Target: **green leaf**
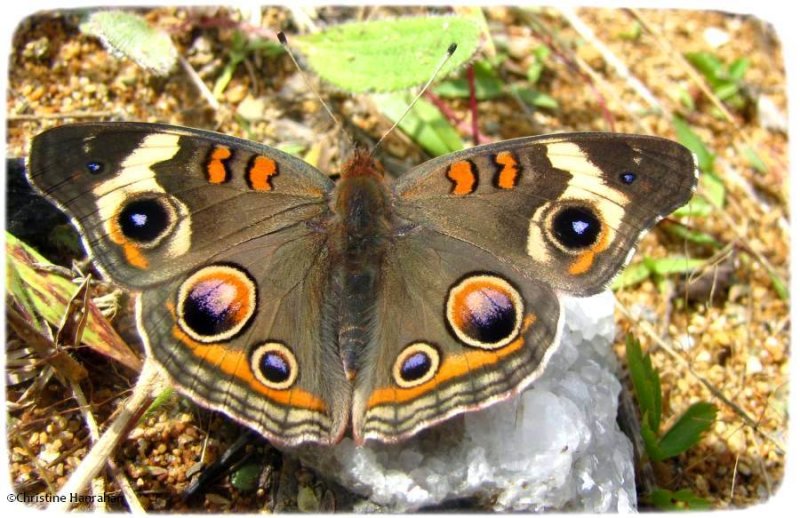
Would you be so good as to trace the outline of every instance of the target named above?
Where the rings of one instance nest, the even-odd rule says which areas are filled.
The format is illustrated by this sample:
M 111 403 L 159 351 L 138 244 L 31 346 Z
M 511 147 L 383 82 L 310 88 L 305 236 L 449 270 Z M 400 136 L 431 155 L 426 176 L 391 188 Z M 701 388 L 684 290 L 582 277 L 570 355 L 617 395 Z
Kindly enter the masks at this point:
M 633 21 L 629 28 L 625 30 L 618 33 L 618 37 L 624 40 L 633 41 L 638 40 L 641 36 L 642 32 L 642 28 L 641 24 L 637 21 Z
M 235 70 L 242 60 L 231 58 L 215 82 L 212 92 L 214 97 L 218 97 L 224 92 L 233 76 Z
M 504 93 L 504 84 L 495 73 L 490 63 L 486 61 L 479 61 L 474 64 L 475 78 L 475 95 L 477 100 L 489 100 L 498 97 Z M 469 98 L 469 87 L 467 79 L 455 79 L 442 82 L 433 89 L 436 94 L 442 97 L 455 98 Z
M 239 491 L 246 494 L 254 492 L 258 487 L 259 479 L 264 467 L 257 462 L 247 462 L 239 467 L 230 476 L 231 485 Z
M 655 506 L 664 511 L 687 510 L 706 510 L 711 508 L 711 502 L 695 495 L 689 489 L 684 489 L 674 492 L 660 488 L 656 488 L 649 496 L 649 501 Z
M 528 80 L 532 85 L 538 82 L 544 69 L 544 65 L 541 61 L 535 60 L 531 64 L 528 68 L 526 75 Z
M 731 80 L 738 82 L 742 80 L 749 66 L 749 60 L 743 57 L 735 60 L 730 64 L 728 71 L 728 75 Z
M 280 150 L 292 155 L 299 157 L 306 148 L 305 144 L 294 142 L 283 142 L 275 146 Z
M 33 249 L 6 231 L 6 297 L 16 302 L 27 311 L 27 315 L 37 328 L 42 328 L 34 323 L 42 319 L 57 328 L 61 325 L 71 299 L 79 289 L 70 279 L 66 278 L 53 269 L 51 263 Z M 100 353 L 116 360 L 134 370 L 141 368 L 141 362 L 94 304 L 89 304 L 85 310 L 88 314 L 85 328 L 81 338 L 82 343 Z
M 717 57 L 710 53 L 706 52 L 693 52 L 685 54 L 685 58 L 713 85 L 719 77 L 720 78 L 724 70 L 722 62 Z
M 649 356 L 643 355 L 640 342 L 631 335 L 626 335 L 626 357 L 630 374 L 640 411 L 650 430 L 655 433 L 659 430 L 661 417 L 661 397 L 660 378 L 658 372 L 653 368 Z M 642 428 L 645 429 L 644 422 Z
M 673 122 L 679 142 L 685 146 L 696 155 L 698 162 L 698 166 L 702 172 L 711 171 L 716 157 L 705 145 L 700 138 L 690 127 L 686 121 L 675 115 Z
M 611 285 L 611 289 L 615 291 L 637 285 L 650 277 L 651 273 L 650 268 L 644 263 L 640 261 L 638 262 L 629 264 L 614 280 Z
M 110 10 L 90 13 L 80 25 L 81 32 L 99 38 L 107 48 L 126 56 L 142 67 L 147 69 L 158 75 L 164 76 L 168 75 L 175 65 L 178 59 L 178 52 L 168 34 L 162 31 L 152 28 L 145 19 L 137 15 L 122 11 Z
M 161 407 L 167 403 L 173 396 L 175 393 L 174 388 L 168 387 L 162 390 L 153 400 L 146 410 L 137 421 L 137 425 L 142 423 L 151 416 Z
M 714 93 L 721 101 L 726 101 L 738 94 L 739 88 L 737 84 L 730 82 L 725 82 L 714 88 Z
M 215 97 L 219 97 L 223 93 L 231 79 L 237 67 L 246 59 L 249 54 L 259 53 L 267 57 L 277 56 L 281 54 L 285 51 L 282 45 L 274 41 L 263 39 L 249 39 L 242 31 L 237 31 L 233 33 L 232 40 L 228 54 L 228 62 L 220 75 L 217 79 L 212 91 Z
M 677 95 L 678 99 L 683 106 L 690 112 L 696 111 L 696 105 L 693 98 L 690 93 L 687 89 L 682 87 L 678 87 L 677 91 Z
M 696 194 L 695 194 L 687 204 L 675 210 L 672 214 L 672 216 L 677 218 L 682 217 L 707 217 L 716 209 L 704 198 Z
M 770 277 L 773 287 L 782 301 L 788 301 L 790 297 L 789 292 L 784 281 L 780 277 L 775 274 L 769 273 Z
M 252 53 L 259 53 L 266 57 L 274 57 L 283 54 L 285 51 L 284 47 L 279 43 L 272 40 L 262 39 L 247 39 L 245 50 Z
M 305 56 L 312 69 L 322 78 L 341 88 L 351 92 L 394 91 L 425 83 L 429 79 L 448 48 L 454 42 L 458 44 L 457 50 L 439 73 L 439 77 L 444 77 L 467 61 L 477 49 L 480 42 L 481 26 L 477 19 L 455 16 L 430 16 L 344 24 L 316 33 L 294 37 L 293 43 Z
M 699 402 L 690 406 L 662 437 L 659 443 L 659 449 L 666 458 L 677 456 L 699 442 L 701 435 L 710 429 L 716 417 L 717 409 L 713 404 L 705 402 Z
M 674 224 L 662 223 L 662 227 L 670 233 L 681 239 L 701 245 L 707 245 L 716 248 L 721 248 L 722 244 L 709 234 L 699 231 L 693 230 L 681 224 Z
M 550 56 L 551 52 L 550 48 L 546 45 L 538 45 L 533 51 L 534 56 L 536 60 L 542 62 L 546 60 Z
M 657 432 L 651 428 L 647 414 L 642 415 L 642 421 L 640 430 L 640 434 L 642 437 L 647 457 L 652 460 L 658 462 L 666 458 L 663 454 L 659 447 L 659 440 Z
M 519 96 L 521 100 L 530 106 L 536 108 L 542 108 L 546 109 L 557 110 L 559 106 L 558 101 L 547 94 L 528 88 L 515 86 L 512 86 L 512 91 Z
M 744 155 L 749 165 L 764 175 L 768 172 L 768 168 L 766 164 L 756 152 L 750 146 L 746 146 L 743 150 Z
M 706 261 L 702 259 L 694 259 L 681 256 L 668 257 L 655 259 L 649 258 L 644 259 L 653 274 L 661 276 L 666 276 L 691 272 L 704 265 Z
M 404 117 L 399 126 L 402 130 L 431 154 L 438 156 L 463 149 L 463 143 L 459 133 L 442 115 L 436 107 L 427 101 L 420 99 L 414 105 L 409 113 Z M 412 99 L 409 94 L 374 94 L 374 98 L 382 113 L 395 122 L 405 111 Z
M 712 205 L 717 208 L 723 208 L 725 203 L 726 189 L 721 179 L 715 173 L 707 172 L 701 176 L 699 183 L 701 191 Z

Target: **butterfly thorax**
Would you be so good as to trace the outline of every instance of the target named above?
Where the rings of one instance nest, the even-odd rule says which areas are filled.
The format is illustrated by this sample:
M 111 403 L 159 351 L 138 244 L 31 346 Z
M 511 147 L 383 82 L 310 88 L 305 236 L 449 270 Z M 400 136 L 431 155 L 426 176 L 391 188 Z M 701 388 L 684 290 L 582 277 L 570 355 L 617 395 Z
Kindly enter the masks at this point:
M 341 251 L 348 262 L 353 260 L 359 268 L 364 261 L 371 262 L 376 256 L 380 256 L 386 238 L 389 234 L 391 216 L 390 211 L 389 193 L 384 178 L 384 172 L 381 165 L 362 150 L 357 150 L 343 168 L 342 176 L 337 186 L 334 198 L 335 202 L 334 208 L 340 227 Z
M 343 260 L 337 281 L 341 294 L 339 337 L 340 353 L 348 378 L 354 379 L 359 369 L 363 351 L 369 342 L 381 266 L 388 243 L 391 226 L 391 204 L 382 166 L 365 151 L 357 150 L 345 165 L 334 196 L 334 207 L 339 227 L 339 253 Z

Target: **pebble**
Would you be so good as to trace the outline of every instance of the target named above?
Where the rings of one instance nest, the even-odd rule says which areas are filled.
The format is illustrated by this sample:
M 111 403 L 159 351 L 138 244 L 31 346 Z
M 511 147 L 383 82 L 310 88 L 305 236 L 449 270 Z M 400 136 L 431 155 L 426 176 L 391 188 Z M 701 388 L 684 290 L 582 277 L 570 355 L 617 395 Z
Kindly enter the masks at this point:
M 759 373 L 763 371 L 763 366 L 761 362 L 757 356 L 751 355 L 747 357 L 746 370 L 746 374 L 750 375 Z
M 703 32 L 703 38 L 712 48 L 716 49 L 728 43 L 731 38 L 729 33 L 717 27 L 708 27 Z
M 237 104 L 243 100 L 247 95 L 249 91 L 249 86 L 244 83 L 237 83 L 228 87 L 225 93 L 225 100 L 232 104 Z

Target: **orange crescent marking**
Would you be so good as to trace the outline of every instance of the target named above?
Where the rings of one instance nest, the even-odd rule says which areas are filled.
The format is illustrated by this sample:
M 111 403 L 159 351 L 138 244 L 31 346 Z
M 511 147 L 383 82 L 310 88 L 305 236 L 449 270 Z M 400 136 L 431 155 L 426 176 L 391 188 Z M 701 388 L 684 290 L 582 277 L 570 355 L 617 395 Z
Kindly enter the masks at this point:
M 608 239 L 608 232 L 605 223 L 603 229 L 597 243 L 588 250 L 578 255 L 576 259 L 568 266 L 568 273 L 571 275 L 580 275 L 586 273 L 591 267 L 597 254 L 608 248 L 609 244 Z
M 252 165 L 248 172 L 249 184 L 254 190 L 261 191 L 270 191 L 274 188 L 271 183 L 271 177 L 277 174 L 277 169 L 275 161 L 269 158 L 259 155 L 254 158 Z
M 312 394 L 296 387 L 288 390 L 273 390 L 261 384 L 251 373 L 247 356 L 244 352 L 233 350 L 221 344 L 205 344 L 195 341 L 185 333 L 175 324 L 172 330 L 173 336 L 178 340 L 189 347 L 194 356 L 215 368 L 235 377 L 244 382 L 251 388 L 276 403 L 286 406 L 297 407 L 322 413 L 327 412 L 327 406 L 325 402 Z M 175 318 L 175 309 L 173 303 L 167 303 L 167 308 Z
M 149 261 L 139 248 L 126 239 L 118 225 L 117 216 L 115 213 L 114 219 L 109 224 L 109 236 L 112 242 L 122 247 L 123 254 L 127 263 L 137 268 L 144 270 L 149 267 Z
M 569 265 L 568 271 L 570 275 L 580 275 L 587 272 L 593 264 L 595 256 L 594 252 L 590 250 L 579 255 L 576 260 Z
M 217 146 L 213 149 L 207 165 L 208 182 L 214 184 L 220 184 L 225 182 L 228 176 L 226 167 L 223 161 L 230 158 L 232 154 L 229 148 L 225 146 Z
M 367 403 L 367 409 L 383 404 L 404 403 L 417 398 L 433 390 L 441 384 L 453 378 L 462 377 L 469 372 L 487 365 L 492 365 L 521 349 L 525 343 L 524 335 L 537 318 L 534 314 L 529 314 L 525 317 L 519 337 L 504 348 L 493 351 L 478 350 L 470 351 L 460 355 L 447 358 L 442 363 L 438 373 L 430 380 L 420 385 L 410 388 L 388 387 L 374 391 Z
M 504 166 L 498 174 L 497 184 L 500 188 L 509 190 L 515 188 L 517 183 L 519 172 L 517 159 L 515 157 L 510 151 L 504 151 L 497 154 L 495 160 L 496 164 Z
M 477 181 L 476 176 L 472 168 L 472 165 L 469 161 L 464 160 L 453 163 L 447 171 L 447 177 L 454 182 L 452 193 L 458 195 L 466 195 L 474 192 Z

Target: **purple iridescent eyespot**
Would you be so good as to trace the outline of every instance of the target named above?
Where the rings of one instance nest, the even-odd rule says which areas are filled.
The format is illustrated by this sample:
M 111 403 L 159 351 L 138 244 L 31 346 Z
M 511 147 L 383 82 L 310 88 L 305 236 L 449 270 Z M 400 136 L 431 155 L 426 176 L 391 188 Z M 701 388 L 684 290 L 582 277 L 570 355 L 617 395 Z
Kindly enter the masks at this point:
M 451 330 L 461 342 L 467 345 L 484 349 L 496 349 L 509 344 L 518 334 L 522 323 L 523 301 L 518 291 L 507 281 L 499 276 L 486 274 L 474 274 L 465 278 L 451 288 L 448 297 L 446 312 L 447 322 Z
M 297 379 L 299 371 L 296 357 L 286 345 L 280 342 L 273 341 L 259 344 L 252 348 L 250 355 L 250 365 L 251 371 L 256 379 L 265 386 L 274 390 L 285 390 L 293 386 Z
M 242 268 L 231 265 L 212 265 L 200 269 L 184 281 L 178 292 L 177 302 L 179 326 L 194 339 L 205 343 L 228 340 L 240 332 L 252 319 L 255 313 L 257 293 L 255 283 Z
M 428 343 L 422 342 L 416 342 L 409 345 L 400 353 L 396 359 L 393 370 L 393 376 L 397 385 L 403 388 L 411 388 L 422 384 L 432 379 L 438 370 L 440 364 L 441 356 L 437 348 Z

